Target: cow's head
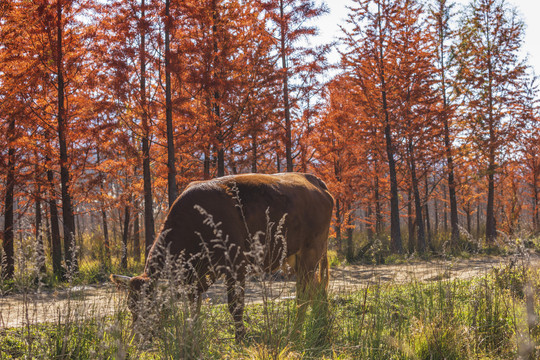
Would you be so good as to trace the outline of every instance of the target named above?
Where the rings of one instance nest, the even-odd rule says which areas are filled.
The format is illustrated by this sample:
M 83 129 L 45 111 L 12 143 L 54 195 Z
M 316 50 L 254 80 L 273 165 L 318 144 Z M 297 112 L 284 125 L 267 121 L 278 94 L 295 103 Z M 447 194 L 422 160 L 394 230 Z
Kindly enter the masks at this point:
M 140 300 L 144 293 L 148 291 L 151 287 L 150 278 L 145 274 L 134 277 L 130 277 L 121 275 L 116 275 L 114 274 L 110 276 L 111 281 L 116 284 L 118 288 L 124 289 L 128 291 L 128 307 L 132 315 L 134 323 L 137 320 L 138 314 L 142 309 L 140 309 Z

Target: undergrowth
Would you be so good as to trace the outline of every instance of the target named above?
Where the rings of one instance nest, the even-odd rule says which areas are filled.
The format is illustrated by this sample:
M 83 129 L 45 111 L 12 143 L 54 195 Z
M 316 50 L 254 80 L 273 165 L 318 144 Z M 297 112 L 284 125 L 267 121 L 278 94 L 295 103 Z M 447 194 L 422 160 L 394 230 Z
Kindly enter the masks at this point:
M 513 260 L 481 277 L 471 280 L 446 280 L 427 282 L 414 281 L 406 284 L 386 283 L 375 283 L 351 293 L 330 293 L 328 302 L 315 304 L 308 314 L 301 332 L 297 337 L 292 334 L 296 306 L 293 298 L 277 299 L 269 296 L 263 303 L 249 304 L 246 309 L 246 324 L 249 330 L 247 338 L 240 345 L 234 342 L 234 330 L 226 306 L 205 299 L 198 316 L 186 299 L 176 299 L 161 311 L 153 327 L 145 329 L 147 338 L 143 340 L 132 329 L 130 316 L 121 300 L 112 315 L 100 316 L 100 308 L 88 308 L 84 314 L 76 314 L 67 309 L 46 324 L 29 324 L 25 327 L 0 330 L 0 359 L 24 358 L 89 359 L 351 359 L 537 359 L 540 355 L 540 330 L 538 325 L 540 284 L 539 270 Z

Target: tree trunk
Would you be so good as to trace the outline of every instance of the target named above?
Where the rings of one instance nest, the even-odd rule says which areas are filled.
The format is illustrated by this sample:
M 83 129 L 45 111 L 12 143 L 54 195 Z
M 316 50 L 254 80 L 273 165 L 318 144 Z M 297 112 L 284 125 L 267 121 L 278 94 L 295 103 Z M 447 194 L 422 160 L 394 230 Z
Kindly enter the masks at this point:
M 283 76 L 283 94 L 284 106 L 285 128 L 285 141 L 286 163 L 286 171 L 291 173 L 294 169 L 292 154 L 292 134 L 290 112 L 288 77 L 288 71 L 286 41 L 286 36 L 287 38 L 285 23 L 286 21 L 284 11 L 284 0 L 280 0 L 280 42 L 281 48 L 280 48 Z
M 42 274 L 46 272 L 45 261 L 45 257 L 43 237 L 42 221 L 41 198 L 41 188 L 39 170 L 37 163 L 38 160 L 36 151 L 36 164 L 34 168 L 35 174 L 35 183 L 36 187 L 35 200 L 35 236 L 36 244 L 37 262 L 37 266 Z
M 384 66 L 384 55 L 382 41 L 382 26 L 379 19 L 378 26 L 379 36 L 381 41 L 379 42 L 380 82 L 381 88 L 382 108 L 384 116 L 384 131 L 386 146 L 386 152 L 388 161 L 390 182 L 390 200 L 391 232 L 391 251 L 401 253 L 402 251 L 402 243 L 400 225 L 398 187 L 396 165 L 394 155 L 394 147 L 392 139 L 392 130 L 390 122 L 387 100 L 386 80 Z M 379 16 L 381 11 L 379 6 Z
M 480 239 L 481 230 L 480 227 L 480 213 L 481 215 L 480 208 L 480 203 L 478 200 L 477 204 L 477 208 L 476 225 L 476 232 L 477 239 Z
M 252 145 L 252 151 L 251 168 L 251 172 L 253 173 L 257 173 L 257 161 L 258 157 L 257 146 L 258 148 L 257 139 L 257 134 L 254 130 L 251 135 Z
M 347 247 L 346 256 L 349 261 L 352 261 L 354 257 L 354 252 L 353 235 L 354 231 L 353 222 L 352 210 L 350 205 L 346 208 L 348 208 L 347 225 Z
M 3 266 L 2 276 L 8 279 L 14 278 L 14 266 L 15 262 L 14 257 L 14 196 L 15 174 L 15 150 L 14 146 L 15 134 L 15 118 L 11 117 L 8 129 L 9 142 L 8 159 L 6 182 L 6 189 L 4 207 L 4 217 L 3 250 L 5 259 L 0 259 Z
M 434 232 L 436 234 L 438 234 L 439 228 L 439 216 L 438 205 L 438 201 L 436 197 L 434 200 L 434 214 L 435 222 L 434 227 L 435 225 Z
M 533 176 L 533 195 L 534 193 L 533 202 L 534 200 L 533 209 L 533 228 L 536 233 L 540 230 L 540 226 L 539 195 L 540 191 L 537 185 L 538 183 L 538 177 L 536 173 L 536 171 Z
M 370 202 L 367 206 L 366 214 L 367 222 L 366 221 L 367 227 L 367 233 L 368 241 L 369 243 L 373 243 L 374 237 L 374 223 L 372 207 L 371 203 Z
M 375 188 L 374 192 L 375 204 L 375 212 L 376 224 L 375 228 L 376 232 L 377 235 L 381 235 L 383 231 L 383 220 L 381 208 L 380 194 L 379 187 L 379 179 L 377 174 L 375 177 Z
M 414 228 L 414 224 L 412 210 L 412 191 L 410 185 L 407 190 L 407 216 L 408 222 L 407 220 L 408 230 L 408 250 L 410 254 L 414 253 L 415 249 L 414 232 L 415 234 Z
M 174 133 L 172 117 L 172 102 L 171 85 L 170 52 L 170 31 L 171 25 L 170 4 L 170 0 L 165 0 L 165 50 L 165 66 L 166 88 L 165 90 L 166 94 L 166 117 L 167 139 L 167 146 L 168 186 L 168 195 L 169 209 L 177 197 L 176 171 L 175 162 L 175 156 Z
M 124 211 L 124 222 L 122 238 L 122 242 L 121 263 L 121 268 L 123 269 L 127 269 L 127 245 L 129 233 L 130 215 L 130 211 L 129 204 L 125 206 Z
M 467 230 L 470 235 L 472 233 L 471 216 L 471 207 L 470 200 L 468 200 L 466 206 L 466 212 Z
M 428 178 L 427 173 L 424 179 L 424 192 L 425 196 L 424 201 L 424 210 L 426 234 L 426 244 L 428 247 L 432 245 L 431 237 L 432 233 L 431 232 L 431 225 L 429 213 L 429 202 L 428 204 L 429 198 Z
M 58 211 L 54 191 L 54 175 L 52 169 L 48 168 L 47 171 L 47 178 L 49 185 L 49 204 L 50 218 L 51 240 L 51 246 L 53 269 L 54 274 L 59 277 L 63 277 L 63 270 L 61 262 L 62 256 L 61 241 L 60 237 L 59 220 Z M 46 159 L 46 163 L 49 163 L 48 159 Z
M 444 202 L 443 212 L 443 216 L 444 230 L 445 234 L 448 233 L 448 213 L 447 196 L 447 192 L 443 190 L 443 198 Z
M 62 200 L 62 212 L 64 240 L 64 257 L 67 270 L 70 274 L 75 273 L 78 268 L 75 249 L 75 227 L 74 216 L 69 188 L 70 178 L 68 164 L 66 124 L 67 122 L 64 102 L 65 100 L 65 88 L 63 64 L 63 51 L 62 2 L 57 0 L 57 34 L 56 55 L 57 77 L 57 89 L 58 111 L 57 115 L 60 161 L 61 190 Z
M 135 263 L 139 263 L 141 259 L 140 258 L 140 227 L 138 207 L 139 206 L 135 205 L 134 217 L 133 236 L 133 245 L 134 261 Z
M 492 83 L 493 79 L 491 57 L 490 51 L 488 48 L 488 107 L 488 114 L 489 142 L 488 146 L 489 153 L 488 160 L 489 162 L 487 171 L 488 177 L 488 193 L 486 213 L 486 241 L 492 244 L 497 236 L 496 227 L 496 221 L 494 211 L 494 176 L 496 167 L 495 162 L 495 152 L 496 140 L 493 115 L 494 111 L 493 104 L 494 101 L 493 96 L 493 87 Z
M 441 83 L 441 87 L 443 102 L 443 107 L 441 115 L 444 127 L 444 141 L 447 165 L 448 186 L 448 190 L 450 205 L 450 213 L 451 235 L 450 247 L 452 248 L 457 242 L 459 238 L 459 231 L 458 214 L 456 192 L 456 186 L 454 176 L 454 163 L 452 151 L 452 145 L 450 137 L 450 129 L 448 115 L 449 108 L 446 91 L 446 71 L 444 38 L 445 30 L 443 20 L 444 13 L 449 9 L 445 9 L 445 4 L 441 2 L 439 12 L 438 25 L 440 44 Z
M 203 178 L 206 180 L 210 179 L 210 169 L 211 163 L 210 154 L 210 150 L 211 149 L 207 148 L 204 153 L 203 168 Z
M 141 25 L 140 36 L 140 73 L 141 77 L 140 84 L 141 97 L 143 134 L 142 139 L 143 167 L 144 209 L 145 241 L 145 260 L 148 256 L 148 253 L 154 241 L 155 231 L 154 226 L 153 203 L 150 162 L 150 131 L 147 108 L 146 87 L 146 41 L 145 27 Z M 145 0 L 141 0 L 141 22 L 146 22 L 145 13 Z
M 49 221 L 50 215 L 50 211 L 48 207 L 47 206 L 46 207 L 47 203 L 44 204 L 44 208 L 45 214 L 44 212 L 45 218 L 45 232 L 49 249 L 53 248 L 52 247 L 52 244 L 50 220 Z
M 417 240 L 417 251 L 421 253 L 425 252 L 426 247 L 425 234 L 424 222 L 423 218 L 421 200 L 419 192 L 418 184 L 418 180 L 416 174 L 416 167 L 414 157 L 412 153 L 412 146 L 410 141 L 409 143 L 410 166 L 411 172 L 411 181 L 414 199 L 415 207 L 416 226 L 418 231 Z
M 336 245 L 339 252 L 343 251 L 342 250 L 341 229 L 342 218 L 341 211 L 341 204 L 338 198 L 335 201 L 336 221 L 334 225 L 334 230 L 336 234 Z

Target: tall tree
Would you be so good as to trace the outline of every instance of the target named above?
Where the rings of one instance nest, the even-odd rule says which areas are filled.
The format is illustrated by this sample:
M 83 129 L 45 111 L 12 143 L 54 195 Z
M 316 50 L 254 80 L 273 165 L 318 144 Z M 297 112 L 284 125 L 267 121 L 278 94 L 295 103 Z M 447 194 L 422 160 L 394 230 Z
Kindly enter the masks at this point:
M 476 150 L 485 162 L 488 187 L 486 215 L 486 240 L 491 243 L 497 236 L 495 212 L 495 181 L 500 166 L 504 159 L 505 149 L 515 138 L 515 118 L 512 113 L 513 105 L 517 102 L 519 90 L 518 81 L 524 74 L 526 68 L 519 55 L 523 39 L 524 25 L 518 16 L 516 10 L 508 5 L 505 0 L 474 0 L 466 9 L 465 15 L 461 20 L 459 33 L 459 43 L 455 51 L 458 64 L 458 79 L 460 83 L 460 90 L 465 98 L 471 137 L 476 146 Z
M 141 0 L 140 6 L 139 29 L 139 40 L 140 84 L 140 103 L 141 109 L 142 139 L 143 174 L 144 190 L 144 216 L 145 238 L 145 256 L 147 257 L 149 251 L 154 241 L 155 232 L 154 225 L 154 214 L 151 173 L 150 162 L 150 132 L 149 117 L 147 103 L 147 97 L 146 82 L 147 78 L 146 67 L 147 58 L 146 53 L 146 39 L 148 26 L 148 22 L 146 18 L 146 7 L 145 0 Z
M 67 142 L 67 127 L 68 121 L 65 106 L 64 55 L 63 43 L 64 39 L 64 30 L 66 23 L 63 17 L 64 6 L 69 5 L 62 0 L 56 0 L 56 42 L 52 43 L 54 58 L 56 67 L 57 87 L 57 126 L 59 150 L 62 204 L 63 229 L 64 239 L 64 251 L 66 266 L 70 272 L 76 271 L 78 266 L 75 251 L 75 224 L 74 215 L 70 190 L 70 175 Z
M 3 275 L 8 279 L 14 277 L 14 266 L 15 262 L 14 255 L 14 197 L 15 175 L 15 155 L 16 151 L 15 146 L 15 139 L 16 135 L 15 126 L 15 116 L 12 114 L 9 118 L 9 124 L 6 132 L 9 134 L 8 143 L 8 159 L 6 177 L 4 209 L 3 249 L 5 258 L 5 265 L 2 260 L 3 270 Z
M 402 252 L 402 243 L 400 225 L 398 182 L 396 159 L 397 150 L 394 137 L 396 136 L 397 119 L 392 116 L 392 105 L 396 95 L 391 92 L 400 86 L 392 82 L 395 78 L 392 73 L 396 52 L 396 44 L 393 40 L 397 26 L 395 23 L 400 11 L 400 1 L 366 0 L 355 0 L 355 6 L 350 8 L 351 11 L 347 20 L 350 26 L 350 30 L 343 28 L 344 35 L 343 40 L 347 48 L 342 55 L 342 64 L 346 70 L 350 72 L 358 86 L 362 89 L 360 98 L 365 108 L 378 123 L 384 137 L 390 184 L 390 206 L 391 250 L 398 252 Z
M 301 43 L 310 37 L 318 35 L 318 28 L 315 24 L 315 19 L 328 12 L 328 8 L 324 5 L 317 4 L 313 1 L 297 0 L 269 0 L 271 10 L 271 17 L 276 25 L 276 37 L 279 41 L 278 49 L 281 65 L 282 87 L 282 104 L 284 124 L 283 123 L 286 166 L 286 172 L 294 171 L 293 144 L 293 110 L 297 105 L 298 95 L 294 96 L 290 88 L 297 87 L 294 80 L 301 72 L 305 70 L 305 66 L 310 66 L 307 61 L 316 49 L 303 47 Z
M 166 104 L 165 102 L 166 112 L 167 144 L 167 155 L 168 177 L 168 199 L 169 207 L 171 207 L 177 196 L 176 172 L 175 157 L 175 149 L 174 134 L 172 104 L 171 73 L 170 31 L 172 23 L 170 8 L 170 0 L 165 0 L 164 33 L 165 31 L 165 76 L 166 80 L 165 89 Z
M 455 245 L 459 238 L 459 228 L 457 204 L 456 191 L 456 185 L 454 173 L 454 164 L 453 139 L 451 131 L 451 121 L 455 112 L 449 100 L 449 65 L 450 51 L 448 42 L 452 40 L 454 33 L 450 28 L 451 12 L 454 5 L 446 0 L 436 0 L 433 8 L 431 14 L 437 34 L 437 62 L 439 73 L 439 86 L 442 99 L 442 106 L 439 117 L 442 121 L 443 127 L 444 143 L 447 166 L 447 176 L 450 211 L 451 239 L 451 247 Z

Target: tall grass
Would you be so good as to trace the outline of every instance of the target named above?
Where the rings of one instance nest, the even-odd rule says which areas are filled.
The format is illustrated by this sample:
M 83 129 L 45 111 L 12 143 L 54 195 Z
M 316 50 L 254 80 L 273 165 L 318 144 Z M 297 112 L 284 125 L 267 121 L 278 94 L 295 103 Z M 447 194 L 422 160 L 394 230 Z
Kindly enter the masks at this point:
M 247 293 L 255 291 L 261 295 L 246 306 L 245 321 L 248 331 L 247 336 L 242 343 L 235 342 L 235 330 L 227 306 L 219 299 L 203 298 L 201 308 L 197 310 L 190 287 L 182 284 L 184 275 L 174 263 L 182 259 L 167 258 L 160 283 L 145 299 L 144 311 L 134 323 L 123 296 L 115 296 L 113 289 L 98 301 L 90 303 L 80 298 L 80 292 L 73 286 L 79 282 L 92 282 L 95 277 L 71 273 L 66 291 L 47 297 L 53 301 L 63 299 L 60 306 L 44 320 L 36 315 L 39 300 L 31 294 L 42 286 L 43 276 L 35 265 L 39 263 L 30 248 L 19 250 L 17 279 L 8 286 L 17 288 L 22 308 L 21 313 L 11 314 L 4 302 L 14 302 L 14 297 L 2 295 L 0 309 L 0 360 L 17 358 L 40 359 L 274 359 L 540 359 L 540 327 L 538 319 L 540 311 L 540 270 L 532 266 L 523 242 L 507 240 L 513 254 L 505 264 L 471 280 L 452 280 L 443 274 L 450 273 L 452 263 L 442 264 L 438 275 L 427 281 L 413 279 L 407 283 L 372 281 L 357 290 L 330 289 L 329 297 L 315 300 L 301 329 L 295 329 L 296 305 L 290 282 L 262 273 L 261 264 L 253 263 Z M 15 325 L 6 326 L 9 317 L 20 317 Z M 405 265 L 414 275 L 414 265 Z M 97 262 L 89 267 L 100 271 Z M 254 249 L 265 251 L 255 242 Z M 223 246 L 230 246 L 224 237 Z M 82 273 L 93 274 L 83 268 Z M 219 280 L 217 286 L 224 286 Z
M 192 303 L 187 297 L 170 295 L 170 289 L 165 288 L 158 296 L 163 306 L 153 319 L 153 323 L 145 326 L 147 338 L 143 339 L 133 330 L 124 299 L 116 299 L 115 310 L 112 314 L 102 314 L 102 303 L 91 304 L 82 309 L 69 304 L 46 323 L 24 323 L 22 327 L 0 329 L 0 359 L 23 358 L 62 359 L 218 359 L 222 358 L 267 359 L 466 359 L 537 359 L 540 355 L 540 329 L 538 324 L 540 279 L 538 269 L 525 264 L 509 263 L 473 280 L 442 280 L 430 282 L 413 281 L 405 284 L 375 282 L 364 288 L 350 293 L 331 293 L 325 306 L 328 310 L 325 317 L 316 305 L 309 312 L 300 336 L 291 336 L 295 313 L 295 299 L 269 296 L 247 306 L 246 321 L 249 331 L 246 340 L 240 344 L 234 342 L 234 330 L 226 305 L 205 298 L 199 313 L 195 313 Z M 264 281 L 280 282 L 274 279 Z

